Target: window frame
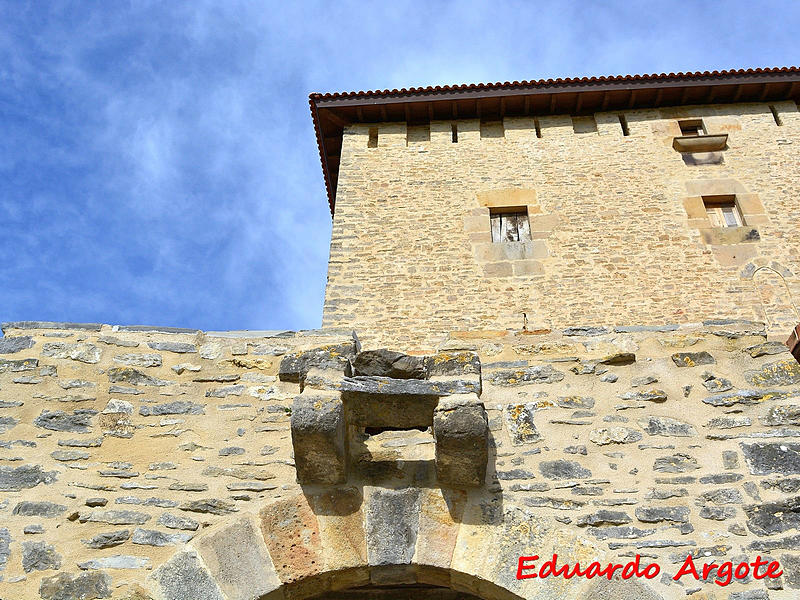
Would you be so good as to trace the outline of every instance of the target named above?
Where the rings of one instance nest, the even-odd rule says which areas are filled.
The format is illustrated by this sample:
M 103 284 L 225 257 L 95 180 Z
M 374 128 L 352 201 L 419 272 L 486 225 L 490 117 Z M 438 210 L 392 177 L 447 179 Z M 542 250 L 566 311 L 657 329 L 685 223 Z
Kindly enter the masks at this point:
M 678 124 L 682 137 L 701 137 L 707 135 L 707 133 L 702 119 L 683 119 L 678 121 Z
M 492 243 L 504 243 L 523 242 L 531 240 L 530 223 L 527 206 L 516 206 L 512 207 L 494 207 L 490 208 L 490 226 Z
M 741 227 L 746 226 L 745 220 L 737 201 L 735 195 L 725 195 L 723 196 L 704 196 L 702 197 L 707 216 L 712 227 L 722 229 Z M 729 222 L 728 217 L 732 217 L 733 223 Z

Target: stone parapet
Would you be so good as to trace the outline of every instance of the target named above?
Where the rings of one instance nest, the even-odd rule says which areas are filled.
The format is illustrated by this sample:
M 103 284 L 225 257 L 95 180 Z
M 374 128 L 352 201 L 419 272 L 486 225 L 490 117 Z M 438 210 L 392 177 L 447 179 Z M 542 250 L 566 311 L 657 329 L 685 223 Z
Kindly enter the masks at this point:
M 362 349 L 347 331 L 258 335 L 127 330 L 66 324 L 6 325 L 0 353 L 0 597 L 27 599 L 306 598 L 358 586 L 414 584 L 446 587 L 487 599 L 604 597 L 680 599 L 697 588 L 696 597 L 793 599 L 800 588 L 796 497 L 800 489 L 800 368 L 786 346 L 769 339 L 763 323 L 718 319 L 693 325 L 601 326 L 581 324 L 554 332 L 451 333 L 423 355 L 407 354 L 402 346 L 358 361 L 358 354 L 379 349 L 362 335 Z M 516 578 L 519 555 L 549 557 L 556 551 L 563 562 L 627 562 L 637 553 L 672 577 L 690 552 L 698 562 L 755 560 L 757 554 L 780 562 L 785 573 L 778 579 L 735 581 L 725 588 L 688 578 L 635 579 L 625 582 Z M 347 441 L 347 479 L 337 476 L 337 464 L 309 459 L 305 464 L 331 474 L 328 480 L 305 485 L 292 429 L 305 412 L 314 417 L 330 414 Z M 378 422 L 348 418 L 346 393 L 378 405 L 385 384 L 395 393 L 423 386 L 432 399 L 423 423 L 396 403 Z M 320 436 L 336 452 L 340 438 Z

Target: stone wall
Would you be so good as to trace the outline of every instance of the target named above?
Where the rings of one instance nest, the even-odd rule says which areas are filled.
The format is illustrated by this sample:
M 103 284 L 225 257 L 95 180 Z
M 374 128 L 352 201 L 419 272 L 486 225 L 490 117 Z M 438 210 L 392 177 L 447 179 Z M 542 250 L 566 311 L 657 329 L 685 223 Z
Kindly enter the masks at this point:
M 607 325 L 690 323 L 722 316 L 769 322 L 784 339 L 800 317 L 800 255 L 796 250 L 796 232 L 800 217 L 800 173 L 796 154 L 800 138 L 800 115 L 793 101 L 774 105 L 783 125 L 778 126 L 768 104 L 693 106 L 624 112 L 630 134 L 624 136 L 618 113 L 602 113 L 579 119 L 562 116 L 505 119 L 501 125 L 462 120 L 409 127 L 396 123 L 354 125 L 344 130 L 323 326 L 354 326 L 366 340 L 409 348 L 436 344 L 452 331 L 504 331 L 508 329 L 558 329 L 580 323 Z M 492 244 L 489 211 L 504 207 L 527 207 L 532 238 L 527 242 Z M 701 118 L 708 134 L 728 134 L 726 148 L 719 152 L 683 153 L 672 148 L 682 118 Z M 733 231 L 712 229 L 701 196 L 734 195 L 747 226 Z M 378 147 L 368 147 L 369 129 L 378 129 Z M 451 125 L 457 126 L 458 142 L 453 144 Z
M 679 327 L 577 327 L 541 334 L 512 333 L 468 340 L 456 332 L 429 352 L 437 365 L 457 355 L 479 360 L 478 404 L 484 406 L 489 429 L 485 482 L 461 489 L 437 479 L 436 444 L 430 428 L 350 427 L 345 480 L 332 484 L 298 484 L 293 451 L 292 408 L 311 393 L 335 395 L 358 379 L 352 369 L 362 348 L 348 331 L 216 333 L 53 323 L 6 323 L 0 347 L 0 598 L 62 600 L 77 598 L 184 599 L 304 598 L 372 584 L 439 586 L 490 600 L 596 598 L 794 599 L 800 588 L 799 517 L 800 457 L 800 367 L 782 344 L 768 341 L 763 324 L 734 320 Z M 564 562 L 625 562 L 636 554 L 661 566 L 662 575 L 653 580 L 516 580 L 519 555 L 550 556 L 555 551 Z M 689 552 L 702 561 L 755 560 L 757 554 L 781 561 L 782 578 L 736 582 L 724 587 L 684 577 L 678 584 L 670 579 Z M 398 370 L 386 385 L 402 385 Z

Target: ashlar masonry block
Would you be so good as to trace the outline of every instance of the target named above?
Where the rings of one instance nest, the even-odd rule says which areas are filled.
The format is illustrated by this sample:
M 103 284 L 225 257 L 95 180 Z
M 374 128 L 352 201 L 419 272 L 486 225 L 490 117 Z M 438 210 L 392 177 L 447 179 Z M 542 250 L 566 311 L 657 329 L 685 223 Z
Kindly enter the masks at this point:
M 345 423 L 343 403 L 339 393 L 308 390 L 308 394 L 303 394 L 295 398 L 292 409 L 291 430 L 298 480 L 305 483 L 332 484 L 341 483 L 346 480 L 346 448 Z

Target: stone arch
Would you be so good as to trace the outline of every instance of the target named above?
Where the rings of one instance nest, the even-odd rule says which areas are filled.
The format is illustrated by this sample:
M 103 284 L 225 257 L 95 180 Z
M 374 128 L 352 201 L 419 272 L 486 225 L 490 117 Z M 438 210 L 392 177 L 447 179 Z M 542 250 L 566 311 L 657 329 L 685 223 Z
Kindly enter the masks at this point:
M 380 585 L 425 585 L 459 591 L 486 600 L 558 599 L 591 598 L 602 592 L 621 599 L 657 600 L 662 597 L 640 581 L 570 581 L 559 578 L 516 580 L 518 556 L 538 555 L 548 559 L 555 552 L 563 562 L 619 561 L 585 537 L 580 537 L 550 518 L 524 507 L 503 505 L 501 499 L 484 491 L 471 493 L 433 488 L 363 488 L 327 488 L 300 492 L 264 505 L 258 513 L 235 514 L 196 537 L 155 570 L 148 580 L 156 598 L 167 600 L 294 600 L 324 598 L 325 593 Z
M 763 317 L 768 329 L 773 332 L 782 334 L 792 329 L 800 320 L 800 310 L 787 280 L 793 275 L 787 268 L 773 261 L 769 263 L 765 260 L 759 260 L 749 263 L 742 272 L 743 278 L 751 280 L 758 305 L 756 309 Z

